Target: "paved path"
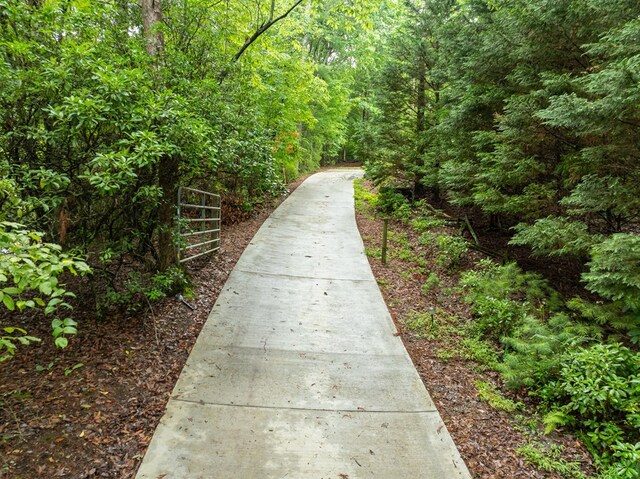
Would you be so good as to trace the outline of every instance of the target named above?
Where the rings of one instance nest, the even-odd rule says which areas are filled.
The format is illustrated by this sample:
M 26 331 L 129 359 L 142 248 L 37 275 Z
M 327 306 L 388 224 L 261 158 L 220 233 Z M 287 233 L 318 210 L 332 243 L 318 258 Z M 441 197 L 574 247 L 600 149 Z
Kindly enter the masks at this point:
M 377 478 L 382 479 L 453 479 L 471 478 L 400 340 L 368 264 L 354 218 L 352 182 L 361 172 L 341 170 L 316 174 L 303 183 L 265 222 L 235 267 L 217 301 L 181 375 L 136 478 L 264 479 L 268 478 L 311 479 Z

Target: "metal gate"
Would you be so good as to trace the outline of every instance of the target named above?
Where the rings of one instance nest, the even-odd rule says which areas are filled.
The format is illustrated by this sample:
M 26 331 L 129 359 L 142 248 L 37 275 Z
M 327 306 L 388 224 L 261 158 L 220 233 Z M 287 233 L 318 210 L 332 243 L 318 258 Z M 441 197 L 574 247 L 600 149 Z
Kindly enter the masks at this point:
M 178 201 L 177 206 L 179 237 L 178 257 L 180 264 L 216 251 L 220 249 L 221 217 L 221 199 L 219 195 L 187 187 L 180 187 L 178 191 Z

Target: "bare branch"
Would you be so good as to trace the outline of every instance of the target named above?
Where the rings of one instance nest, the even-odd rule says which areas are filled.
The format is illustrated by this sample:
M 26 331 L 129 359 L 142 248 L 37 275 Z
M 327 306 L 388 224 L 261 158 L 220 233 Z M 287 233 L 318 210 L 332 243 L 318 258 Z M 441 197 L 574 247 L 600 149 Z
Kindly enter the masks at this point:
M 248 38 L 238 52 L 234 55 L 233 60 L 234 62 L 238 60 L 247 49 L 264 33 L 275 24 L 289 16 L 292 11 L 301 4 L 305 0 L 298 0 L 283 14 L 273 19 L 275 7 L 275 0 L 272 0 L 271 7 L 271 11 L 269 20 L 258 27 L 251 37 Z

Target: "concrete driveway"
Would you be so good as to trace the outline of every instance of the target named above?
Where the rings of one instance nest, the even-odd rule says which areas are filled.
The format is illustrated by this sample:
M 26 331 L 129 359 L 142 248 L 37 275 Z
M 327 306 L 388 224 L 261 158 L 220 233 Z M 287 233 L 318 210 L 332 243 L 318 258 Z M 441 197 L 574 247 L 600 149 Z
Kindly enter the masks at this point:
M 444 479 L 471 478 L 399 337 L 368 264 L 354 217 L 353 180 L 363 174 L 357 170 L 336 170 L 316 174 L 308 179 L 276 210 L 257 233 L 232 272 L 184 368 L 136 478 L 305 479 L 407 478 Z

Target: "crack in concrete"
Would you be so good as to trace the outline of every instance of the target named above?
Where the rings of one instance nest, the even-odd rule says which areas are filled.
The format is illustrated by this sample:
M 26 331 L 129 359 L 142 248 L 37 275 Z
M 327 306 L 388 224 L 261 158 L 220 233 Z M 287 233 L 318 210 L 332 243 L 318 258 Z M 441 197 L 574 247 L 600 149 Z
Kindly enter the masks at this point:
M 437 409 L 419 410 L 369 410 L 361 408 L 351 409 L 308 408 L 302 407 L 292 407 L 272 406 L 237 404 L 209 402 L 202 400 L 192 400 L 172 397 L 170 400 L 178 402 L 207 406 L 227 407 L 238 408 L 269 410 L 296 411 L 323 412 L 348 413 L 356 413 L 361 414 L 365 413 L 378 414 L 425 414 L 438 413 Z

